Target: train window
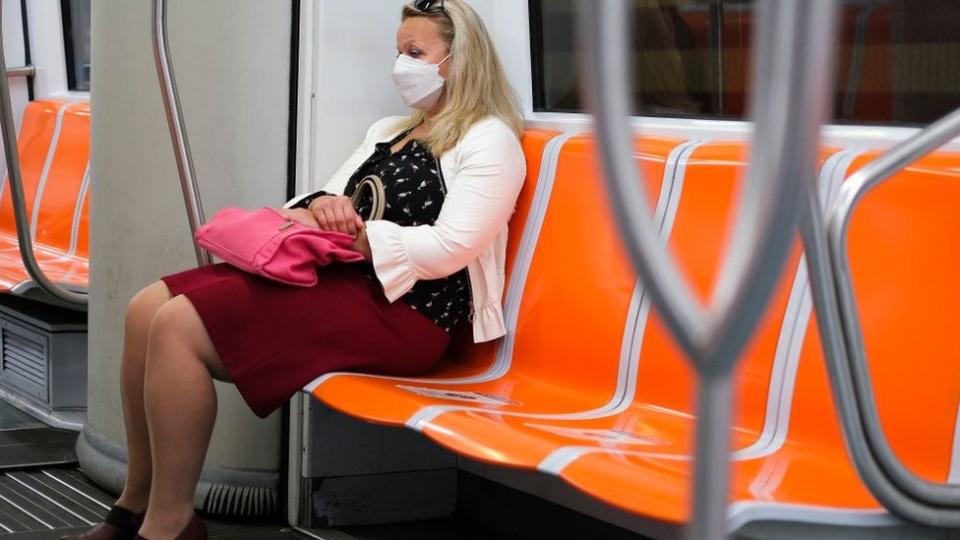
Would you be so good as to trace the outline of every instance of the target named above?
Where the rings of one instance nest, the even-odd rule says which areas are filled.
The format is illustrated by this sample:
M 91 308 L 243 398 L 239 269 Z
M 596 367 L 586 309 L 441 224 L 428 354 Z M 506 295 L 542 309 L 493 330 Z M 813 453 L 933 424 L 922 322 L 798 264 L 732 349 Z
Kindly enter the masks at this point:
M 90 91 L 90 85 L 91 43 L 90 39 L 91 21 L 91 0 L 61 0 L 61 4 L 65 51 L 69 89 L 73 91 Z
M 930 122 L 960 106 L 960 24 L 960 3 L 955 0 L 841 0 L 842 9 L 833 118 L 838 123 L 916 124 Z M 636 115 L 671 116 L 737 119 L 745 117 L 753 0 L 634 0 L 633 66 L 635 75 L 634 99 Z M 549 112 L 578 112 L 583 110 L 576 71 L 569 68 L 575 64 L 575 0 L 530 0 L 535 110 Z

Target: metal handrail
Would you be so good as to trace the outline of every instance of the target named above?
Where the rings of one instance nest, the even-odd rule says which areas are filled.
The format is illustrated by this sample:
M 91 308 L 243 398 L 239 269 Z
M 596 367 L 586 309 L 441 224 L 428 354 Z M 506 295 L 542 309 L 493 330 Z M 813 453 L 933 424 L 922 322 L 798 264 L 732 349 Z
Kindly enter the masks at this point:
M 725 537 L 731 404 L 731 374 L 739 354 L 766 308 L 787 257 L 801 213 L 800 199 L 804 183 L 814 184 L 820 130 L 826 113 L 830 86 L 830 64 L 836 8 L 836 0 L 790 1 L 761 0 L 757 4 L 758 21 L 754 36 L 752 117 L 755 124 L 753 150 L 728 251 L 711 303 L 705 307 L 696 299 L 657 236 L 648 213 L 636 210 L 651 208 L 641 185 L 641 175 L 632 158 L 631 101 L 628 97 L 628 22 L 632 16 L 627 0 L 577 0 L 583 39 L 587 97 L 595 114 L 603 165 L 616 216 L 631 258 L 661 316 L 697 370 L 699 380 L 696 464 L 692 519 L 688 533 L 692 539 L 709 539 Z
M 896 480 L 878 457 L 876 442 L 869 433 L 872 428 L 883 437 L 878 418 L 864 413 L 864 406 L 875 408 L 875 401 L 860 399 L 857 387 L 870 380 L 861 378 L 858 382 L 849 339 L 845 337 L 845 326 L 850 327 L 848 312 L 853 303 L 842 309 L 840 304 L 853 299 L 843 300 L 840 288 L 849 287 L 849 273 L 831 268 L 831 253 L 837 267 L 836 253 L 846 253 L 845 232 L 851 211 L 867 191 L 920 157 L 938 147 L 951 138 L 950 133 L 960 128 L 960 121 L 955 113 L 894 148 L 852 176 L 845 185 L 840 200 L 830 213 L 830 242 L 821 212 L 810 203 L 811 195 L 807 193 L 805 213 L 801 228 L 815 309 L 832 391 L 836 401 L 847 446 L 860 477 L 879 502 L 893 513 L 907 520 L 929 526 L 960 527 L 960 511 L 917 499 Z
M 195 239 L 196 233 L 205 220 L 191 151 L 183 117 L 179 94 L 170 57 L 167 30 L 167 0 L 153 0 L 153 19 L 152 32 L 154 57 L 168 126 L 173 147 L 186 210 L 197 261 L 199 266 L 205 266 L 211 264 L 210 254 L 198 245 Z
M 36 76 L 36 70 L 35 66 L 31 65 L 27 65 L 18 67 L 7 68 L 6 73 L 6 77 L 24 77 L 31 78 Z
M 22 260 L 29 276 L 49 295 L 72 306 L 87 307 L 89 295 L 68 290 L 54 283 L 47 277 L 37 261 L 33 251 L 33 246 L 25 201 L 21 168 L 17 146 L 15 125 L 8 79 L 11 76 L 5 65 L 5 54 L 3 43 L 2 15 L 0 18 L 0 127 L 8 171 L 19 248 Z
M 851 176 L 844 186 L 840 199 L 830 215 L 828 241 L 835 282 L 836 306 L 842 326 L 834 330 L 845 338 L 844 357 L 830 359 L 844 362 L 849 374 L 849 387 L 837 396 L 837 400 L 854 400 L 862 425 L 862 434 L 878 469 L 882 471 L 892 485 L 920 504 L 948 511 L 950 515 L 943 517 L 938 515 L 933 522 L 921 521 L 926 524 L 960 526 L 960 487 L 935 483 L 922 478 L 907 469 L 894 453 L 883 431 L 874 393 L 853 289 L 848 252 L 848 232 L 853 210 L 866 194 L 880 184 L 922 157 L 929 154 L 960 135 L 960 109 L 931 125 L 877 158 Z

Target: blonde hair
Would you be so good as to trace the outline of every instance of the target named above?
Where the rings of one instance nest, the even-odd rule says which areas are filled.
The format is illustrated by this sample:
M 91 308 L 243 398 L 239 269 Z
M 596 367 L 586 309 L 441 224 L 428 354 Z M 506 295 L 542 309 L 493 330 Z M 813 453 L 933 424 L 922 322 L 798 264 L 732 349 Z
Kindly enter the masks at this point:
M 519 137 L 523 129 L 523 122 L 516 94 L 508 82 L 501 63 L 484 23 L 476 12 L 462 0 L 445 0 L 445 13 L 440 11 L 422 12 L 410 5 L 403 7 L 402 20 L 414 17 L 427 17 L 437 24 L 442 38 L 449 46 L 450 62 L 444 90 L 445 104 L 441 112 L 434 117 L 431 135 L 423 141 L 434 155 L 438 157 L 448 150 L 456 146 L 474 124 L 489 116 L 497 117 L 506 123 Z M 396 127 L 398 132 L 409 130 L 422 123 L 427 114 L 422 111 L 417 111 Z

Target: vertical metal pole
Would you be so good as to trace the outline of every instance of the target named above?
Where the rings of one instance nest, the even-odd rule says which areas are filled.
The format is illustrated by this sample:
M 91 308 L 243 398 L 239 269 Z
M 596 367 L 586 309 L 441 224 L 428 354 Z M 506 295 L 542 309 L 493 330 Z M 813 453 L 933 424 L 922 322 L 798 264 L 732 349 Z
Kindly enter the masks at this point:
M 702 374 L 698 380 L 695 467 L 693 490 L 693 518 L 688 526 L 687 538 L 695 540 L 720 540 L 726 538 L 727 502 L 729 495 L 729 465 L 730 431 L 732 408 L 732 376 L 727 374 Z
M 657 236 L 648 214 L 649 205 L 641 186 L 642 178 L 631 155 L 633 131 L 626 119 L 629 114 L 629 36 L 630 3 L 625 0 L 580 0 L 578 17 L 588 53 L 584 66 L 587 96 L 595 116 L 600 151 L 610 197 L 629 254 L 663 320 L 696 369 L 698 376 L 698 416 L 695 483 L 691 499 L 693 510 L 688 537 L 697 540 L 725 539 L 731 406 L 731 374 L 742 351 L 767 306 L 787 258 L 801 214 L 805 184 L 815 182 L 820 130 L 828 107 L 831 81 L 829 65 L 833 46 L 836 0 L 758 0 L 754 45 L 751 118 L 755 125 L 750 159 L 730 242 L 710 304 L 701 305 Z
M 196 232 L 205 221 L 192 156 L 184 122 L 178 90 L 170 57 L 167 33 L 167 0 L 153 0 L 153 45 L 156 67 L 161 86 L 161 90 L 167 121 L 176 161 L 194 248 L 199 267 L 211 264 L 210 254 L 196 243 L 194 239 Z

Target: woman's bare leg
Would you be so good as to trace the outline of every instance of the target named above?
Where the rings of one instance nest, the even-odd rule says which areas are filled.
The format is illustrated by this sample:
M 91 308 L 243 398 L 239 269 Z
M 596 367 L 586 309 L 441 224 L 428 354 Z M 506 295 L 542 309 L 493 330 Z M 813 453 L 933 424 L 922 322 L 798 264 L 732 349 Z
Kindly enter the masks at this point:
M 228 375 L 195 309 L 188 299 L 181 295 L 164 304 L 155 314 L 149 332 L 144 395 L 153 459 L 153 474 L 147 514 L 139 534 L 151 540 L 174 538 L 185 528 L 193 514 L 193 496 L 205 457 L 215 420 L 217 405 L 213 379 L 230 380 Z
M 138 292 L 130 302 L 126 313 L 121 372 L 121 389 L 128 454 L 128 462 L 126 482 L 117 505 L 138 514 L 146 509 L 149 496 L 152 471 L 150 443 L 144 408 L 143 386 L 148 335 L 151 322 L 158 309 L 171 299 L 171 292 L 161 280 Z

